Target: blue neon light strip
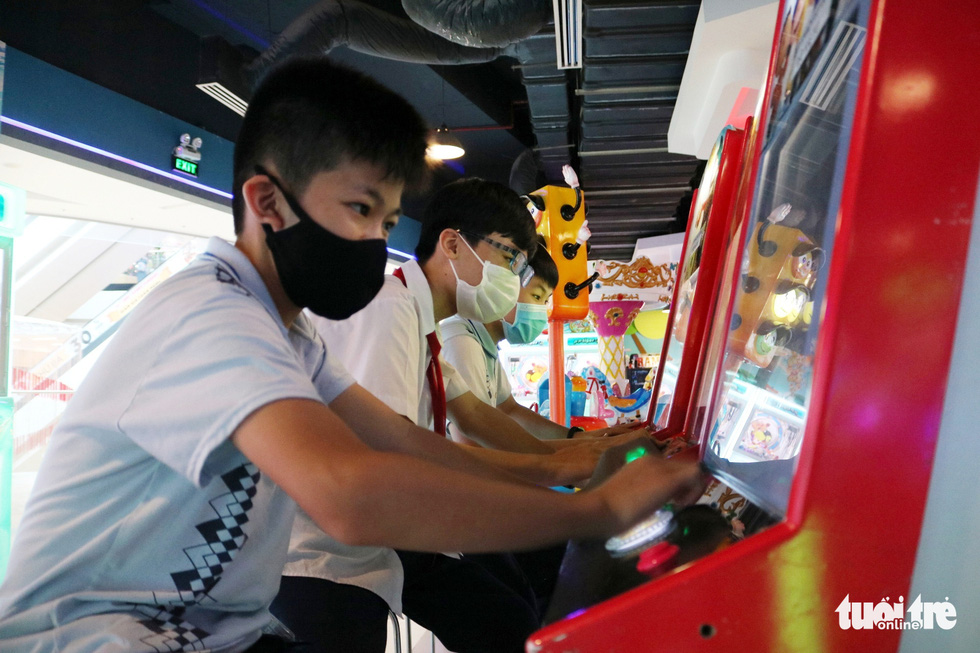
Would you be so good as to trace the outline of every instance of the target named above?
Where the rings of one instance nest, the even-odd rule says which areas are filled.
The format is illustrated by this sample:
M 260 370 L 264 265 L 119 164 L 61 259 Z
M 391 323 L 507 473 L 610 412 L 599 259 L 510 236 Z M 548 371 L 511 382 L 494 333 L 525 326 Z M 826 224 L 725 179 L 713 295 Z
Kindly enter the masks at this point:
M 215 18 L 224 23 L 241 34 L 250 38 L 260 45 L 263 50 L 270 45 L 269 41 L 256 34 L 239 23 L 229 18 L 201 0 L 191 0 L 192 3 Z
M 416 257 L 412 254 L 406 253 L 395 249 L 388 246 L 387 251 L 393 254 L 405 257 L 407 259 L 414 260 Z
M 205 185 L 178 175 L 158 169 L 143 163 L 88 145 L 5 116 L 0 116 L 0 122 L 73 146 L 111 159 L 198 189 L 206 191 L 227 199 L 232 199 L 232 194 Z

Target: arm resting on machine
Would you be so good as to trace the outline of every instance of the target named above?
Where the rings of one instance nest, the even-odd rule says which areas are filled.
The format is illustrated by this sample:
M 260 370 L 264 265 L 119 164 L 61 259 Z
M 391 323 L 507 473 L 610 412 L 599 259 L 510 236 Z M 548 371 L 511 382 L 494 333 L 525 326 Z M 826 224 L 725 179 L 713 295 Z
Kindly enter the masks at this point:
M 511 396 L 496 407 L 510 417 L 537 438 L 544 440 L 566 440 L 569 431 L 567 427 L 557 424 L 533 411 L 521 405 Z M 625 433 L 642 428 L 642 422 L 633 422 L 625 424 L 618 424 L 608 428 L 585 431 L 575 434 L 574 439 L 579 439 L 593 437 L 606 437 Z
M 603 537 L 629 526 L 678 493 L 697 484 L 697 466 L 680 464 L 649 456 L 628 466 L 596 490 L 565 495 L 520 483 L 477 476 L 411 455 L 373 449 L 355 435 L 333 410 L 315 401 L 300 399 L 275 401 L 255 411 L 239 425 L 232 437 L 234 443 L 259 469 L 285 490 L 324 531 L 342 542 L 357 545 L 379 545 L 416 550 L 456 550 L 472 552 L 539 547 L 571 538 Z
M 354 385 L 335 399 L 329 406 L 363 441 L 378 450 L 409 454 L 466 472 L 504 480 L 521 479 L 526 482 L 539 485 L 565 485 L 586 479 L 594 472 L 594 461 L 581 457 L 575 460 L 550 455 L 550 450 L 544 454 L 513 453 L 457 444 L 440 435 L 417 426 L 407 418 L 398 414 L 359 385 Z

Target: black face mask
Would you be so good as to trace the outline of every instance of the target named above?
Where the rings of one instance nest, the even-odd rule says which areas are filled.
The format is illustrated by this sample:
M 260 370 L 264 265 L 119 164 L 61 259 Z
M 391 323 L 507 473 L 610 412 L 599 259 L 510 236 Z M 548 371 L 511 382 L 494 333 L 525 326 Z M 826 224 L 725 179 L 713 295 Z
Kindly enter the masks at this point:
M 335 320 L 345 319 L 364 308 L 377 294 L 383 285 L 387 252 L 386 241 L 382 239 L 350 240 L 339 237 L 318 224 L 283 187 L 279 180 L 259 165 L 255 170 L 270 179 L 279 189 L 299 222 L 291 227 L 275 231 L 267 224 L 262 225 L 266 235 L 266 242 L 272 254 L 283 289 L 292 303 L 300 307 L 306 307 L 318 315 Z

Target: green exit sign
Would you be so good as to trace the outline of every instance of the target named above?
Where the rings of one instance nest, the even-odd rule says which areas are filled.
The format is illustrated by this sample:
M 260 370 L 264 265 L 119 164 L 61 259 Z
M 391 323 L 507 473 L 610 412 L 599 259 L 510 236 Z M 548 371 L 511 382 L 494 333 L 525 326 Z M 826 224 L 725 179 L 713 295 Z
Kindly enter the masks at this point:
M 198 176 L 199 163 L 174 156 L 172 156 L 172 168 L 176 171 L 181 172 L 194 177 Z

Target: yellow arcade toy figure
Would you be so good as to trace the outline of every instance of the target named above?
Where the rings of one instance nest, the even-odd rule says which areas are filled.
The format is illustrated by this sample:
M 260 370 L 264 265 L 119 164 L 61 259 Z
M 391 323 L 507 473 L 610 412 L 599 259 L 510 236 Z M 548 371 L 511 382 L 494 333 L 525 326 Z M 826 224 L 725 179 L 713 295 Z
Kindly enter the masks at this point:
M 529 194 L 528 200 L 541 215 L 536 229 L 546 240 L 548 250 L 557 265 L 559 276 L 558 284 L 553 295 L 549 318 L 551 383 L 550 392 L 551 419 L 557 423 L 565 423 L 564 382 L 555 382 L 564 376 L 564 322 L 585 319 L 589 310 L 589 285 L 597 275 L 589 276 L 587 270 L 587 249 L 583 246 L 589 234 L 585 218 L 584 201 L 577 177 L 570 166 L 564 166 L 563 173 L 570 188 L 548 185 Z
M 743 353 L 744 358 L 762 368 L 768 367 L 775 356 L 795 339 L 799 341 L 810 324 L 813 307 L 811 293 L 816 273 L 823 261 L 823 252 L 800 230 L 779 224 L 793 208 L 788 204 L 782 204 L 774 209 L 765 221 L 761 222 L 753 233 L 746 272 L 743 276 L 740 291 L 735 303 L 731 327 L 734 346 Z

